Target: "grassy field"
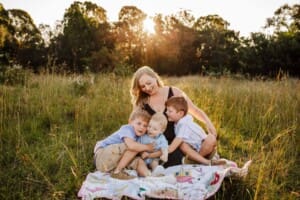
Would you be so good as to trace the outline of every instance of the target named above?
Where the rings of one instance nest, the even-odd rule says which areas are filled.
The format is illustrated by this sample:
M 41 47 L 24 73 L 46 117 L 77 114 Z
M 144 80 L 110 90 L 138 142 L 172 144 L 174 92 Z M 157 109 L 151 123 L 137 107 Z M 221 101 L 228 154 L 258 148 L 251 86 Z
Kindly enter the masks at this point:
M 111 75 L 60 76 L 56 75 L 29 75 L 26 80 L 24 85 L 6 86 L 0 84 L 0 147 L 1 151 L 0 160 L 0 199 L 77 199 L 76 195 L 83 181 L 88 173 L 94 170 L 93 161 L 93 148 L 96 141 L 110 134 L 126 122 L 131 109 L 129 90 L 130 79 Z M 219 152 L 221 156 L 237 162 L 240 167 L 249 159 L 253 160 L 248 176 L 242 179 L 234 178 L 226 179 L 214 199 L 252 199 L 256 200 L 265 199 L 269 200 L 278 199 L 299 199 L 300 195 L 299 139 L 300 89 L 300 80 L 288 79 L 277 81 L 259 81 L 239 80 L 228 78 L 213 78 L 193 76 L 179 78 L 171 77 L 164 77 L 165 84 L 179 87 L 201 108 L 207 113 L 217 128 L 219 135 Z

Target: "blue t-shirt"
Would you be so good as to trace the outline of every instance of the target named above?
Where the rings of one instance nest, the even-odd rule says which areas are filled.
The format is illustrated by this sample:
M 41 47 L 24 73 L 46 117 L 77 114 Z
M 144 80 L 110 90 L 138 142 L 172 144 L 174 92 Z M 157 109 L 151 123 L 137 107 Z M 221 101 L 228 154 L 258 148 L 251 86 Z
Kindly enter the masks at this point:
M 134 127 L 128 124 L 126 125 L 121 126 L 121 128 L 106 138 L 97 142 L 94 148 L 94 153 L 96 152 L 98 148 L 103 148 L 109 145 L 122 143 L 124 142 L 124 138 L 130 138 L 136 141 L 137 139 L 137 137 L 134 131 Z
M 147 134 L 144 135 L 137 138 L 137 142 L 138 142 L 142 144 L 149 144 L 155 142 L 155 149 L 156 151 L 166 149 L 168 148 L 168 142 L 164 135 L 163 134 L 159 134 L 159 135 L 153 138 L 154 137 L 151 137 Z M 153 158 L 148 158 L 144 161 L 148 164 L 150 164 L 152 162 Z

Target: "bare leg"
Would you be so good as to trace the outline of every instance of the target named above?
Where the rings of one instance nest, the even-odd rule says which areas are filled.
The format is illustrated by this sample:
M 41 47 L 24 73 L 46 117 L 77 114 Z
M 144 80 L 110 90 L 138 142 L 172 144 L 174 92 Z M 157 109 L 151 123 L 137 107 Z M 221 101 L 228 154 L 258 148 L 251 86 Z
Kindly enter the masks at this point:
M 124 169 L 134 158 L 137 154 L 139 152 L 134 151 L 126 150 L 123 155 L 119 161 L 117 166 L 114 171 L 114 173 L 118 173 Z
M 158 160 L 153 160 L 150 165 L 152 171 L 153 170 L 159 165 L 159 164 Z
M 199 153 L 204 157 L 209 156 L 215 149 L 217 145 L 217 142 L 215 136 L 211 135 L 213 134 L 208 134 L 206 139 L 205 139 L 201 145 L 201 148 Z
M 151 174 L 151 173 L 146 164 L 144 160 L 140 158 L 138 160 L 137 168 L 137 172 L 139 176 L 143 177 L 150 176 Z
M 200 163 L 208 165 L 210 164 L 210 160 L 207 159 L 203 156 L 197 152 L 189 145 L 184 142 L 180 145 L 181 152 L 182 151 L 187 157 L 188 155 L 188 158 L 197 162 Z

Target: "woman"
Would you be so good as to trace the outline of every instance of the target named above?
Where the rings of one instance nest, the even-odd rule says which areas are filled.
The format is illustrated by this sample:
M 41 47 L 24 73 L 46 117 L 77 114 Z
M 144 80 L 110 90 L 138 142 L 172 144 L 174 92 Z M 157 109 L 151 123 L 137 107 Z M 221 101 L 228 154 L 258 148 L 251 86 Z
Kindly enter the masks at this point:
M 208 132 L 208 136 L 202 145 L 207 149 L 207 152 L 211 152 L 215 149 L 216 145 L 216 139 L 217 135 L 216 130 L 212 123 L 206 114 L 202 110 L 195 106 L 188 96 L 182 91 L 175 87 L 164 86 L 163 82 L 157 73 L 151 68 L 147 66 L 143 66 L 138 69 L 134 74 L 132 78 L 131 86 L 131 90 L 132 102 L 134 109 L 141 108 L 145 110 L 152 115 L 157 112 L 166 112 L 165 101 L 172 96 L 184 96 L 188 103 L 188 109 L 189 113 L 199 120 L 205 123 Z M 180 147 L 180 149 L 176 149 L 173 153 L 169 154 L 168 162 L 164 164 L 164 168 L 165 167 L 182 164 L 183 153 L 188 156 L 188 158 L 202 164 L 211 164 L 210 160 L 202 157 L 188 145 L 183 143 Z M 167 139 L 169 144 L 172 142 L 175 137 L 174 128 L 174 124 L 170 121 L 164 134 Z

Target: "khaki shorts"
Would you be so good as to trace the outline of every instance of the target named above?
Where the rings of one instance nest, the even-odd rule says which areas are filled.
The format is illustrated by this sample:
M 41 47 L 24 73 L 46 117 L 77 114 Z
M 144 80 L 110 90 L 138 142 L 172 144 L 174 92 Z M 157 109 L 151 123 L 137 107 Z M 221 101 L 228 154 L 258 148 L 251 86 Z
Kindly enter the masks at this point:
M 100 148 L 96 151 L 95 156 L 95 160 L 96 168 L 98 171 L 105 172 L 109 172 L 113 170 L 117 165 L 119 161 L 122 157 L 124 153 L 127 149 L 127 147 L 124 142 L 119 144 L 116 144 L 110 145 L 104 148 Z M 135 158 L 127 167 L 127 168 L 136 170 L 137 168 L 138 162 L 138 158 Z

